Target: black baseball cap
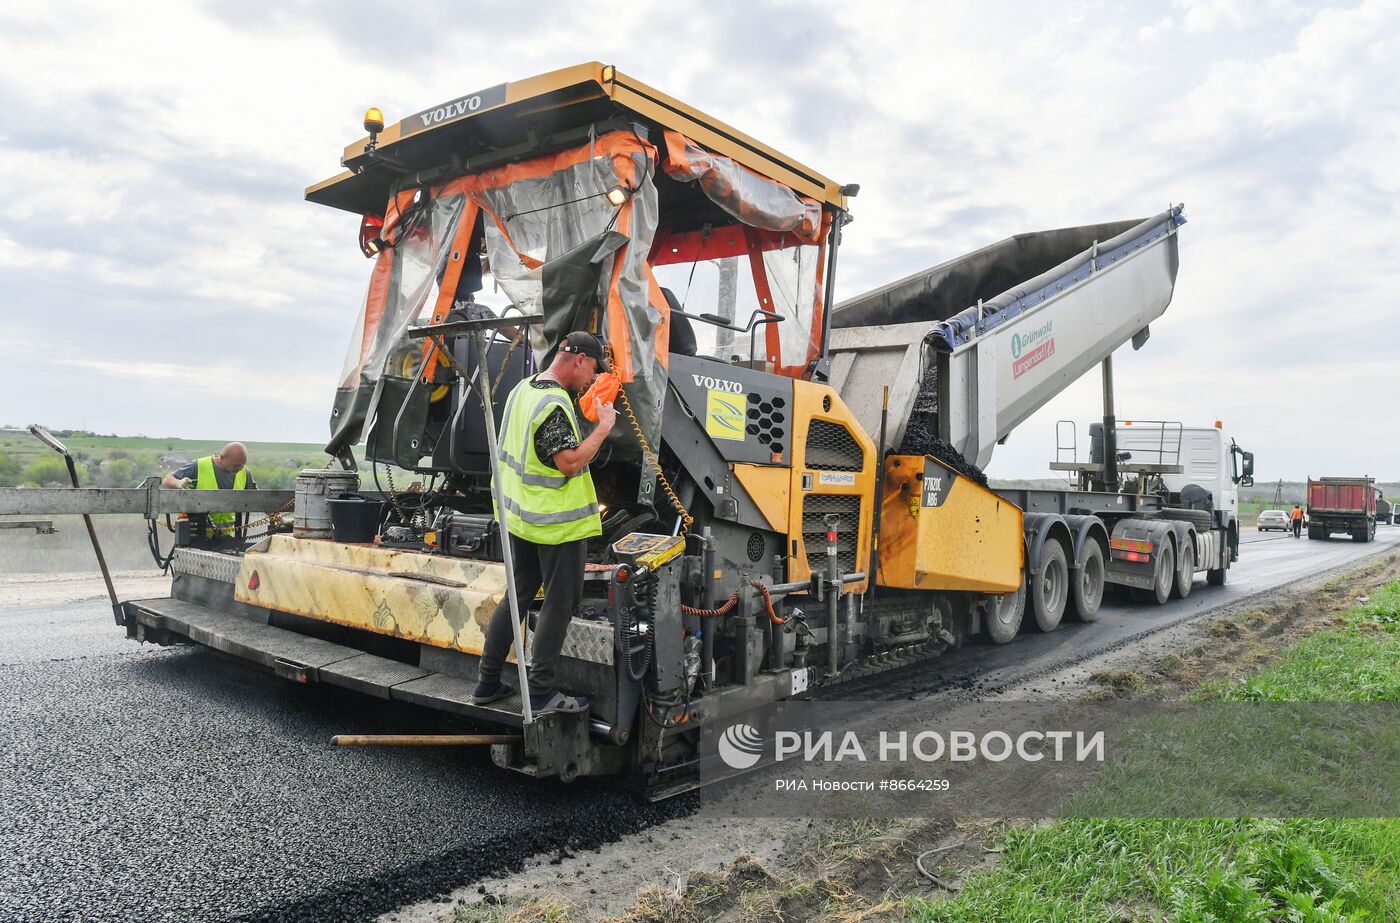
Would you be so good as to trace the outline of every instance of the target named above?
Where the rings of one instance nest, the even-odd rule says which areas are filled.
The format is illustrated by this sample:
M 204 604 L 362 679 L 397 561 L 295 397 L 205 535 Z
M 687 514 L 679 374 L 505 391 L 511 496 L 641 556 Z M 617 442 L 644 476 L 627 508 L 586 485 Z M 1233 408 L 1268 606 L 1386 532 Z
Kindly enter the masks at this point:
M 560 342 L 559 351 L 566 353 L 580 354 L 594 358 L 597 362 L 599 371 L 610 371 L 601 342 L 593 334 L 586 331 L 573 331 L 566 335 Z

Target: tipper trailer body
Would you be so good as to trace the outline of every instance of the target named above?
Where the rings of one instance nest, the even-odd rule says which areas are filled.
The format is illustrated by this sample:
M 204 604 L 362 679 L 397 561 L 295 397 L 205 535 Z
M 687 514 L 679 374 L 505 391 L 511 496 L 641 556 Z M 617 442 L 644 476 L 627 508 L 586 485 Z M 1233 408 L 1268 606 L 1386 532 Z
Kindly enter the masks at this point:
M 1234 551 L 1234 505 L 1220 473 L 1245 453 L 1216 433 L 1213 480 L 1200 485 L 1187 465 L 1120 458 L 1110 411 L 1102 459 L 1074 460 L 1083 490 L 1021 493 L 989 490 L 977 466 L 1017 423 L 1128 340 L 1140 347 L 1172 298 L 1181 207 L 1151 217 L 1021 236 L 830 309 L 848 197 L 856 192 L 609 66 L 592 63 L 478 91 L 386 126 L 375 110 L 342 159 L 348 170 L 307 190 L 307 199 L 359 215 L 361 248 L 373 268 L 331 414 L 328 454 L 353 467 L 350 447 L 363 440 L 369 471 L 302 472 L 294 524 L 209 538 L 189 525 L 171 555 L 172 597 L 116 603 L 117 620 L 138 640 L 201 643 L 301 682 L 323 682 L 440 710 L 519 734 L 492 749 L 498 764 L 537 776 L 630 775 L 658 798 L 705 783 L 705 742 L 726 719 L 795 695 L 919 662 L 978 633 L 1010 642 L 1028 610 L 1041 630 L 1053 630 L 1067 609 L 1091 621 L 1109 576 L 1161 600 L 1164 562 L 1170 591 L 1187 592 L 1196 569 L 1221 583 Z M 508 587 L 507 546 L 491 508 L 503 394 L 546 360 L 564 331 L 596 330 L 625 383 L 618 401 L 626 416 L 590 469 L 604 508 L 602 536 L 590 544 L 584 602 L 569 626 L 557 681 L 591 699 L 587 714 L 531 714 L 518 658 L 504 678 L 518 694 L 487 706 L 470 701 L 487 621 Z M 87 511 L 277 510 L 288 502 L 285 492 L 163 491 L 150 484 L 140 491 L 83 492 Z M 369 541 L 336 540 L 314 512 L 345 477 L 380 500 Z M 31 512 L 36 492 L 0 491 L 0 512 Z M 418 489 L 395 486 L 390 470 L 411 471 Z M 517 627 L 517 649 L 527 642 L 533 611 Z
M 1316 480 L 1309 478 L 1307 486 L 1308 539 L 1326 539 L 1335 533 L 1346 533 L 1359 542 L 1368 542 L 1374 539 L 1377 515 L 1377 501 L 1379 494 L 1372 477 L 1324 477 Z

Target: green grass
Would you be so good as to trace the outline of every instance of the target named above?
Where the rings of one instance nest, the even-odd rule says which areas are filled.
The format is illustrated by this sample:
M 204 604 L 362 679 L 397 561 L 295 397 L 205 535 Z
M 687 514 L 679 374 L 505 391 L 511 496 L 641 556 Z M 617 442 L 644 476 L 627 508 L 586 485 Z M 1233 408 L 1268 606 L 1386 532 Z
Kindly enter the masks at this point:
M 1001 844 L 1001 863 L 994 871 L 970 878 L 956 897 L 943 903 L 911 898 L 910 918 L 925 923 L 986 923 L 991 920 L 1033 923 L 1104 923 L 1127 920 L 1159 920 L 1183 923 L 1242 923 L 1284 921 L 1386 921 L 1400 919 L 1400 824 L 1390 820 L 1082 820 L 1063 820 L 1048 826 L 1011 828 Z
M 1179 923 L 1308 923 L 1400 920 L 1400 819 L 1140 819 L 1120 818 L 1068 818 L 1046 825 L 1009 828 L 1000 844 L 1001 862 L 993 871 L 971 875 L 958 895 L 943 902 L 910 897 L 907 907 L 911 919 L 925 923 L 1104 923 L 1127 920 L 1158 920 Z M 1225 701 L 1400 701 L 1400 580 L 1374 592 L 1345 615 L 1345 627 L 1315 635 L 1290 648 L 1278 662 L 1238 685 L 1203 689 L 1200 697 Z M 1383 761 L 1374 771 L 1395 772 L 1396 764 Z
M 1344 630 L 1319 633 L 1294 645 L 1282 660 L 1234 687 L 1209 686 L 1199 692 L 1198 697 L 1240 701 L 1400 701 L 1400 580 L 1370 592 L 1365 603 L 1358 604 L 1345 614 L 1347 626 Z

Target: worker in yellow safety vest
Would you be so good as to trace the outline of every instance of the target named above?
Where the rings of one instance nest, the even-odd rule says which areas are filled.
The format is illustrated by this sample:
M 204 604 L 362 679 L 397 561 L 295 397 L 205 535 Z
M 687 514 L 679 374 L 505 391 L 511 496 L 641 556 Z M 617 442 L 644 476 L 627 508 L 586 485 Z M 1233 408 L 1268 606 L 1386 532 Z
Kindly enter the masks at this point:
M 247 466 L 247 449 L 242 443 L 234 442 L 225 446 L 220 452 L 197 459 L 167 473 L 161 482 L 164 488 L 191 488 L 203 490 L 233 490 L 256 489 L 256 485 Z M 212 531 L 216 531 L 220 534 L 231 534 L 236 519 L 233 513 L 211 513 L 207 517 Z
M 534 714 L 552 711 L 578 712 L 588 709 L 587 697 L 564 695 L 554 687 L 556 666 L 568 627 L 582 596 L 587 540 L 602 533 L 598 501 L 588 467 L 616 421 L 612 403 L 597 403 L 597 426 L 583 438 L 571 396 L 585 392 L 607 365 L 601 342 L 589 332 L 577 331 L 565 335 L 546 370 L 521 381 L 509 394 L 500 426 L 498 471 L 506 525 L 512 546 L 517 609 L 523 614 L 543 585 L 544 598 L 532 639 L 528 665 L 529 693 Z M 512 694 L 499 679 L 514 636 L 510 604 L 503 594 L 487 628 L 473 702 L 484 705 Z

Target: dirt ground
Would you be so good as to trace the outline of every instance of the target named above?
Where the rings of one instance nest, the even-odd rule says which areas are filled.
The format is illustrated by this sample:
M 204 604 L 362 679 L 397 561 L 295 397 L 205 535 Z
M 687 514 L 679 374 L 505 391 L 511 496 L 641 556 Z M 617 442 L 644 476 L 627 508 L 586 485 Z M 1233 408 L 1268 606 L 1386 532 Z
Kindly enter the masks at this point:
M 106 588 L 100 575 L 89 572 L 69 573 L 32 573 L 0 574 L 0 606 L 8 605 L 21 606 L 60 604 L 106 596 Z M 113 583 L 120 599 L 150 598 L 169 594 L 171 579 L 154 570 L 150 571 L 120 571 L 112 573 Z
M 539 858 L 518 874 L 477 884 L 429 902 L 383 916 L 385 923 L 499 923 L 540 920 L 628 923 L 818 919 L 847 922 L 901 918 L 904 895 L 954 894 L 962 877 L 997 862 L 991 844 L 1000 823 L 948 824 L 716 818 L 697 817 L 677 820 L 585 854 Z M 1115 651 L 1071 667 L 1055 677 L 1063 694 L 1097 698 L 1180 698 L 1204 683 L 1233 679 L 1269 665 L 1285 649 L 1310 634 L 1340 626 L 1340 614 L 1371 589 L 1400 577 L 1400 555 L 1392 554 L 1368 562 L 1344 575 L 1322 575 L 1159 633 L 1128 650 Z M 1036 698 L 1027 688 L 1011 688 L 1001 695 L 1007 699 Z

